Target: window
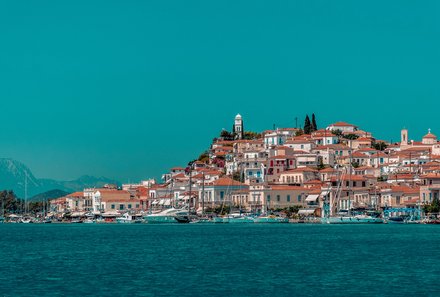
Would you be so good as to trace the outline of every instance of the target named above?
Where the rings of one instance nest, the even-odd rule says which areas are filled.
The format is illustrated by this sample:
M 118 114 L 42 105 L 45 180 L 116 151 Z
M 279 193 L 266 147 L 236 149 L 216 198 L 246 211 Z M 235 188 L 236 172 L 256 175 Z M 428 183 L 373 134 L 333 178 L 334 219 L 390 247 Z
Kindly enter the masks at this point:
M 128 204 L 128 209 L 131 209 L 132 207 L 132 205 L 130 204 Z
M 267 202 L 270 202 L 270 197 L 271 199 L 270 195 L 267 195 Z
M 356 187 L 357 186 L 357 182 L 354 181 L 353 183 L 353 187 Z
M 222 190 L 220 193 L 220 199 L 223 200 L 224 198 L 224 193 Z
M 119 206 L 119 210 L 124 210 L 124 204 L 120 204 Z
M 366 182 L 364 180 L 362 183 L 362 187 L 365 187 L 366 186 Z
M 280 202 L 280 195 L 277 195 L 277 202 Z
M 287 195 L 287 202 L 290 202 L 290 195 Z
M 115 204 L 112 204 L 111 207 L 111 209 L 115 209 Z
M 136 204 L 136 208 L 139 208 L 139 204 Z
M 297 197 L 297 201 L 300 202 L 301 202 L 301 195 L 298 195 Z

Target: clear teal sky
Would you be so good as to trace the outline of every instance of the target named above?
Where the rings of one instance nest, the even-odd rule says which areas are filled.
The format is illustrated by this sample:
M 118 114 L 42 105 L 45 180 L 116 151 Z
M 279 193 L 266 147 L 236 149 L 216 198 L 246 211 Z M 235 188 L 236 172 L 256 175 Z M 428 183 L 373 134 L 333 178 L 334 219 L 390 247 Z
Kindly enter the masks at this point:
M 341 120 L 351 122 L 373 132 L 380 138 L 397 140 L 402 126 L 409 128 L 411 138 L 419 139 L 429 127 L 440 136 L 439 111 L 440 103 L 440 1 L 223 1 L 57 1 L 35 1 L 2 1 L 0 5 L 0 78 L 1 118 L 0 156 L 15 158 L 28 164 L 37 176 L 65 179 L 85 174 L 100 175 L 125 181 L 157 176 L 170 167 L 184 164 L 208 147 L 212 138 L 223 128 L 230 129 L 235 113 L 241 113 L 245 121 L 245 128 L 258 131 L 271 128 L 274 123 L 278 126 L 293 126 L 295 117 L 304 118 L 305 114 L 315 112 L 319 126 Z

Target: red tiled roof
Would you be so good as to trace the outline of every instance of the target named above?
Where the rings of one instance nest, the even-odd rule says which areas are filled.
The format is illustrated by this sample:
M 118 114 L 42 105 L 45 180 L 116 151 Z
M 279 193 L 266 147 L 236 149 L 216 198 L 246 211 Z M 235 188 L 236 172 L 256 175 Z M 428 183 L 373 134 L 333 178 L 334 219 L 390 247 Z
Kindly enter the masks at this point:
M 334 123 L 328 126 L 344 127 L 342 126 L 351 127 L 357 127 L 357 126 L 344 122 L 338 122 Z
M 216 180 L 209 184 L 211 184 L 215 186 L 247 186 L 247 185 L 238 181 L 236 181 L 228 177 L 222 177 Z

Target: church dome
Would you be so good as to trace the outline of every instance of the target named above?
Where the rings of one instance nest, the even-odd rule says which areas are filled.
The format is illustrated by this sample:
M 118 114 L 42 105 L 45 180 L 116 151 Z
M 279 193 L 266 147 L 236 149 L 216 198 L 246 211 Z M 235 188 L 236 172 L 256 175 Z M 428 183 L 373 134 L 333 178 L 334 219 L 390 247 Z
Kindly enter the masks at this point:
M 429 133 L 424 136 L 423 137 L 423 138 L 432 139 L 437 139 L 437 137 L 433 134 L 431 132 L 429 128 L 428 132 Z
M 242 119 L 242 116 L 239 114 L 237 114 L 235 118 L 235 119 L 239 120 L 237 119 Z

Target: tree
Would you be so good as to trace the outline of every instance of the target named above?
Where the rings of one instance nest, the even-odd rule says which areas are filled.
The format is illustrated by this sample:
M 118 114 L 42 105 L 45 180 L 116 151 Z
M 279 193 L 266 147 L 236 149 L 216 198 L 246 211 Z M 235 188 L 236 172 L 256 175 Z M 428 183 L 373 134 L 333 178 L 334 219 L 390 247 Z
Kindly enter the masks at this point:
M 317 131 L 318 130 L 317 127 L 315 116 L 314 112 L 312 115 L 312 119 L 311 126 L 312 130 L 311 132 Z
M 323 162 L 323 158 L 321 157 L 319 157 L 318 170 L 321 170 L 325 168 L 325 166 Z
M 350 134 L 343 135 L 343 138 L 350 140 L 354 140 L 358 138 L 359 138 L 359 136 L 355 134 L 350 133 Z
M 295 132 L 295 136 L 300 136 L 304 134 L 304 131 L 300 128 Z
M 201 154 L 199 156 L 197 160 L 205 163 L 208 163 L 209 159 L 209 153 L 206 151 Z
M 221 135 L 219 136 L 225 140 L 234 140 L 235 136 L 235 134 L 223 129 L 220 134 Z
M 377 142 L 374 142 L 372 143 L 372 147 L 377 150 L 382 151 L 386 149 L 387 148 L 387 144 L 385 142 L 381 141 Z
M 250 131 L 245 131 L 243 135 L 243 139 L 250 140 L 261 138 L 261 134 L 256 132 Z
M 309 116 L 307 114 L 305 119 L 304 126 L 304 133 L 306 134 L 310 134 L 312 131 L 312 127 Z
M 342 130 L 338 129 L 334 129 L 336 130 L 331 130 L 331 133 L 335 135 L 336 136 L 340 137 L 342 134 Z
M 439 213 L 440 211 L 440 201 L 438 197 L 434 197 L 433 201 L 431 203 L 424 206 L 424 211 L 428 213 Z

